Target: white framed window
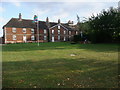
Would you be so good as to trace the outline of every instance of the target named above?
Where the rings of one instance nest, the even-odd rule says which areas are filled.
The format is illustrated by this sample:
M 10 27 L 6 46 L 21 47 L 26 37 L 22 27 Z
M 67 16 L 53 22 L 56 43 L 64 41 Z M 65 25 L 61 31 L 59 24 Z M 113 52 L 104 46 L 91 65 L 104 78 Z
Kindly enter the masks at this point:
M 45 28 L 44 30 L 44 34 L 48 33 L 47 32 Z
M 69 31 L 69 35 L 71 35 L 71 31 Z
M 12 29 L 13 34 L 14 33 L 16 33 L 16 28 L 14 26 Z
M 66 41 L 66 37 L 64 37 L 64 41 Z
M 76 31 L 76 36 L 78 33 L 78 31 Z
M 66 31 L 64 29 L 64 34 L 66 34 Z
M 60 40 L 60 36 L 58 36 L 58 40 Z
M 31 36 L 31 40 L 35 40 L 35 36 Z
M 23 28 L 23 33 L 26 33 L 26 28 Z
M 34 33 L 34 29 L 31 29 L 31 33 Z
M 58 29 L 60 29 L 60 26 L 58 26 Z
M 47 40 L 47 38 L 48 37 L 44 36 L 44 40 Z
M 54 30 L 52 30 L 52 34 L 54 34 Z
M 60 34 L 60 30 L 58 30 L 58 34 Z
M 16 35 L 13 35 L 13 40 L 16 40 Z

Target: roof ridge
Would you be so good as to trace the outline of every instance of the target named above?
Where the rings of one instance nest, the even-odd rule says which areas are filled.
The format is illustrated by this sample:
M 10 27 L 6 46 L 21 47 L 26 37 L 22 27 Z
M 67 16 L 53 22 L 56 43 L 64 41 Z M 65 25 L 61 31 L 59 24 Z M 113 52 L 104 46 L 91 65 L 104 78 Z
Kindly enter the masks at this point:
M 32 19 L 23 19 L 21 20 L 25 20 L 34 21 Z M 49 22 L 52 23 L 58 24 L 58 22 Z M 47 21 L 43 21 L 37 20 L 40 22 L 45 22 Z M 20 19 L 18 18 L 11 18 L 14 19 Z M 66 23 L 60 23 L 63 24 L 68 24 Z
M 23 20 L 34 21 L 31 19 L 21 19 Z M 14 19 L 20 19 L 18 18 L 11 18 Z M 44 22 L 46 21 L 42 21 L 40 22 Z M 40 20 L 39 19 L 39 21 L 40 21 Z

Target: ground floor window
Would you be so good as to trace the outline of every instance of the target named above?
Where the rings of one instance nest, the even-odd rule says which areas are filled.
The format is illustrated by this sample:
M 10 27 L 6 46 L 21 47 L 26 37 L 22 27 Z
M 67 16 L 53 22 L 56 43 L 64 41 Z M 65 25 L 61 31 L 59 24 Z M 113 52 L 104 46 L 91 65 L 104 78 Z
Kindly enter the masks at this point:
M 16 40 L 16 35 L 13 35 L 13 40 Z
M 47 40 L 47 38 L 48 37 L 44 36 L 44 40 Z
M 60 36 L 58 36 L 58 40 L 60 40 Z
M 31 40 L 35 40 L 35 36 L 31 36 Z

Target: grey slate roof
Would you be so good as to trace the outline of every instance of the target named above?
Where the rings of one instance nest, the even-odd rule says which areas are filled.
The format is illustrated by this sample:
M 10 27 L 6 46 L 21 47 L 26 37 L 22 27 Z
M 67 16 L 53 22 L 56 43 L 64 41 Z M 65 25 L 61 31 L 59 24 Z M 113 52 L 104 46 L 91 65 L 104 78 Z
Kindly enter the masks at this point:
M 34 20 L 25 19 L 22 19 L 22 21 L 19 21 L 18 18 L 12 18 L 7 24 L 3 26 L 3 28 L 6 27 L 10 27 L 23 28 L 36 28 L 36 24 L 32 21 Z M 45 21 L 39 21 L 39 28 L 42 29 L 48 29 L 48 28 Z M 67 24 L 63 24 L 63 23 L 61 24 L 69 30 L 73 30 L 75 29 L 71 27 Z M 59 23 L 51 22 L 50 23 L 50 27 L 51 27 L 58 24 Z
M 22 19 L 22 21 L 19 21 L 18 18 L 13 18 L 5 25 L 3 26 L 6 27 L 10 27 L 23 28 L 35 28 L 36 27 L 35 23 L 32 22 L 32 20 Z

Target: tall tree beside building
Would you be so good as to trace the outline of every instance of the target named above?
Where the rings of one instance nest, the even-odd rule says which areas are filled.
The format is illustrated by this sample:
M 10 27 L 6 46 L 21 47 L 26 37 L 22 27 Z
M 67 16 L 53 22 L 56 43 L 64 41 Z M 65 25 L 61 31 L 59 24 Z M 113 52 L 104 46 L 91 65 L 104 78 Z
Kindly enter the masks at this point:
M 111 7 L 112 8 L 108 8 L 110 9 L 105 11 L 106 10 L 104 10 L 96 16 L 93 15 L 93 17 L 92 15 L 90 19 L 89 17 L 89 23 L 91 30 L 90 28 L 90 33 L 89 31 L 91 41 L 97 43 L 106 43 L 115 42 L 119 42 L 119 38 L 118 38 L 120 34 L 119 30 L 120 28 L 120 11 L 119 13 L 118 9 Z

